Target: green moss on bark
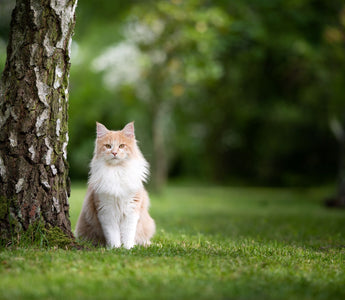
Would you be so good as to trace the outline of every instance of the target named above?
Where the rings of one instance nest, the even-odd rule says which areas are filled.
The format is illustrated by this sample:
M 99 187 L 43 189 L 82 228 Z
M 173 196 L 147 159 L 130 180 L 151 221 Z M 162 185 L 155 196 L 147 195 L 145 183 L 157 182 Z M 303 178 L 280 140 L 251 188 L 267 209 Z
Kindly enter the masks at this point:
M 11 206 L 13 209 L 18 210 L 19 208 L 19 206 L 18 199 L 14 198 L 11 198 L 9 199 L 5 197 L 1 196 L 0 199 L 0 220 L 2 221 L 8 218 L 10 211 Z
M 14 239 L 18 237 L 18 236 L 22 230 L 22 226 L 16 217 L 11 214 L 11 210 L 19 210 L 18 200 L 15 198 L 9 199 L 5 197 L 0 197 L 0 246 L 6 245 L 10 243 L 11 244 Z
M 0 241 L 0 246 L 3 247 L 9 246 L 14 247 L 34 247 L 47 248 L 56 247 L 65 249 L 75 246 L 74 239 L 68 236 L 58 227 L 54 227 L 50 225 L 46 225 L 40 220 L 30 225 L 26 231 L 22 230 L 13 231 L 11 236 L 1 236 Z
M 65 248 L 71 246 L 73 243 L 73 239 L 65 235 L 65 233 L 58 227 L 48 227 L 43 230 L 45 234 L 46 242 L 46 246 L 50 247 L 54 247 Z
M 0 220 L 4 220 L 6 217 L 8 213 L 8 200 L 4 197 L 0 197 Z

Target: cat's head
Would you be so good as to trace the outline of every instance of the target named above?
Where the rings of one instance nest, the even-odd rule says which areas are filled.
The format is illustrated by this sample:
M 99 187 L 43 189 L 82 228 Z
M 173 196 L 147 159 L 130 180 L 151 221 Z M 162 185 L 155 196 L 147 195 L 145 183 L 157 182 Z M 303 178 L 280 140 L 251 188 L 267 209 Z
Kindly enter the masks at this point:
M 140 152 L 136 144 L 134 129 L 134 122 L 129 123 L 121 130 L 117 131 L 113 131 L 109 130 L 102 124 L 97 122 L 96 125 L 97 138 L 96 139 L 95 156 L 99 159 L 103 160 L 107 163 L 111 165 L 115 165 L 120 164 L 130 159 L 138 156 Z

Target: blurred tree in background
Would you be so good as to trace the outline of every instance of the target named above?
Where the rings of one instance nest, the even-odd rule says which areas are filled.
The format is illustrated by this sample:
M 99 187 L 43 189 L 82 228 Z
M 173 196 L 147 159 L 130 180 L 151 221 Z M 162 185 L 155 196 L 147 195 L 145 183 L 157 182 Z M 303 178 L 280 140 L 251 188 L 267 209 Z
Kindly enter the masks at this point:
M 129 121 L 135 120 L 137 135 L 145 156 L 151 161 L 154 180 L 157 186 L 164 184 L 166 178 L 189 178 L 206 181 L 275 185 L 294 185 L 319 184 L 336 180 L 337 172 L 344 175 L 344 158 L 345 88 L 344 14 L 343 1 L 296 0 L 184 1 L 137 1 L 89 0 L 79 2 L 76 32 L 72 49 L 71 85 L 69 126 L 70 130 L 69 155 L 71 178 L 85 179 L 92 154 L 95 135 L 95 121 L 99 121 L 114 129 L 121 128 Z M 0 64 L 4 61 L 4 46 L 6 39 L 6 23 L 1 21 Z
M 152 3 L 135 5 L 122 25 L 123 40 L 106 49 L 102 54 L 94 59 L 92 65 L 94 70 L 103 72 L 103 81 L 107 88 L 115 93 L 119 94 L 118 98 L 125 99 L 129 92 L 137 101 L 143 103 L 140 113 L 146 116 L 149 126 L 146 127 L 152 139 L 152 149 L 153 183 L 157 189 L 166 183 L 170 158 L 174 156 L 176 151 L 175 146 L 178 142 L 175 125 L 177 121 L 175 117 L 177 104 L 184 106 L 189 102 L 196 102 L 205 91 L 204 87 L 210 81 L 217 81 L 222 75 L 223 69 L 218 58 L 222 45 L 222 41 L 229 26 L 229 21 L 227 16 L 220 8 L 199 6 L 197 1 L 183 1 L 177 4 L 166 1 L 156 1 Z
M 329 92 L 330 106 L 329 110 L 330 120 L 330 127 L 338 143 L 339 152 L 338 157 L 338 188 L 337 195 L 327 204 L 345 207 L 345 112 L 344 105 L 345 99 L 344 88 L 345 74 L 344 70 L 345 60 L 345 4 L 344 4 L 335 23 L 326 27 L 324 33 L 324 37 L 326 41 L 326 46 L 325 57 L 328 63 L 331 67 L 329 70 Z

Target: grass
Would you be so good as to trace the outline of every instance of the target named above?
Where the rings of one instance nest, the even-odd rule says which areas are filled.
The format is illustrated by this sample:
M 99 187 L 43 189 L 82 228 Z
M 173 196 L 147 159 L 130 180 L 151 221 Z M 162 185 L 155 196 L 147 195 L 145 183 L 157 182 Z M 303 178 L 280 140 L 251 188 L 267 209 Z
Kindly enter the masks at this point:
M 123 249 L 107 250 L 103 248 L 84 250 L 72 250 L 28 248 L 4 249 L 0 251 L 0 299 L 211 299 L 345 299 L 345 211 L 325 209 L 320 200 L 329 193 L 326 189 L 290 190 L 284 189 L 169 186 L 160 196 L 152 196 L 151 213 L 157 224 L 157 231 L 152 246 L 147 248 L 137 247 L 129 251 Z M 74 184 L 70 201 L 72 226 L 75 225 L 85 192 L 84 186 Z

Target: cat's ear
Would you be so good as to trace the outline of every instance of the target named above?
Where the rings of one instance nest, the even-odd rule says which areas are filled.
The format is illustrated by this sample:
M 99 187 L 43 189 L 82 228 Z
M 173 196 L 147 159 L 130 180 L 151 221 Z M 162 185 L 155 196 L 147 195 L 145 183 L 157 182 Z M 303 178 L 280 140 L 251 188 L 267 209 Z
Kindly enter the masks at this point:
M 103 124 L 96 122 L 96 128 L 97 138 L 100 138 L 107 134 L 109 131 Z
M 135 138 L 134 127 L 134 122 L 131 122 L 127 124 L 122 130 L 123 134 L 127 137 L 131 138 Z

